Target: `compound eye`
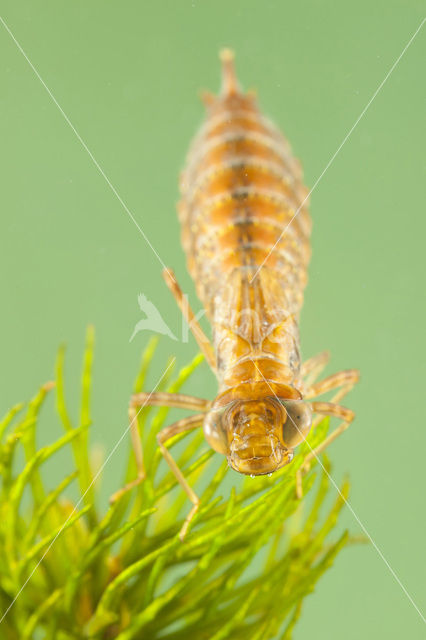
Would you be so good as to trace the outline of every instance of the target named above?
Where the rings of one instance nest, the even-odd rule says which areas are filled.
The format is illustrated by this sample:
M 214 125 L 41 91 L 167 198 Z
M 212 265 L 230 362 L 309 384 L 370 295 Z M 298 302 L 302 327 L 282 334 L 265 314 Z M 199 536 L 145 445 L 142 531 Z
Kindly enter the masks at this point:
M 286 420 L 283 426 L 283 439 L 285 446 L 292 448 L 304 441 L 310 430 L 312 422 L 312 411 L 309 405 L 301 400 L 286 400 L 282 402 L 286 410 L 287 414 Z
M 229 410 L 234 404 L 230 403 L 223 407 L 215 408 L 211 409 L 206 415 L 203 425 L 203 429 L 205 437 L 210 446 L 217 452 L 226 455 L 230 452 L 229 451 L 227 436 L 227 426 L 229 415 Z

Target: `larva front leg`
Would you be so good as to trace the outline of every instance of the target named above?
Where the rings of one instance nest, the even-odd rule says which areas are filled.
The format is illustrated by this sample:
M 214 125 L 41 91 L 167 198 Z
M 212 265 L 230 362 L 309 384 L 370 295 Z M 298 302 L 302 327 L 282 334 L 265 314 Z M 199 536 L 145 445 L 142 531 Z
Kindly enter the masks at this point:
M 139 432 L 137 418 L 137 412 L 135 406 L 131 403 L 129 407 L 128 416 L 129 414 L 129 424 L 132 446 L 135 456 L 137 471 L 136 478 L 114 493 L 110 498 L 110 503 L 112 504 L 122 497 L 126 493 L 141 483 L 145 478 L 145 472 L 142 443 Z
M 180 531 L 179 536 L 182 542 L 186 534 L 189 526 L 199 507 L 199 498 L 189 484 L 178 466 L 168 450 L 165 446 L 165 442 L 174 436 L 179 434 L 202 426 L 204 421 L 204 414 L 198 414 L 187 418 L 183 419 L 161 430 L 157 435 L 157 440 L 163 456 L 171 469 L 177 480 L 189 498 L 193 505 Z
M 183 394 L 162 392 L 142 392 L 132 396 L 129 408 L 129 419 L 131 440 L 136 462 L 137 472 L 136 478 L 128 483 L 122 488 L 113 494 L 110 499 L 110 503 L 114 503 L 124 494 L 142 482 L 145 477 L 144 461 L 142 444 L 137 423 L 137 407 L 156 406 L 164 406 L 172 408 L 179 408 L 207 412 L 211 406 L 211 402 L 207 400 Z
M 316 458 L 335 440 L 348 428 L 355 417 L 355 413 L 351 410 L 331 402 L 312 402 L 312 410 L 320 415 L 340 418 L 343 420 L 336 429 L 317 447 L 308 453 L 302 465 L 297 472 L 296 477 L 296 489 L 297 497 L 301 498 L 303 494 L 302 489 L 302 480 L 303 474 L 309 470 L 312 460 Z
M 359 380 L 359 371 L 355 369 L 351 369 L 335 373 L 312 385 L 306 392 L 304 399 L 313 398 L 334 389 L 339 389 L 330 402 L 313 402 L 312 407 L 313 411 L 320 415 L 325 415 L 343 418 L 343 422 L 326 438 L 322 444 L 307 455 L 302 466 L 298 471 L 296 477 L 296 490 L 298 497 L 302 497 L 302 475 L 309 469 L 311 460 L 318 455 L 342 433 L 348 428 L 355 416 L 354 412 L 337 404 L 353 387 Z M 311 426 L 316 427 L 320 419 L 316 418 Z

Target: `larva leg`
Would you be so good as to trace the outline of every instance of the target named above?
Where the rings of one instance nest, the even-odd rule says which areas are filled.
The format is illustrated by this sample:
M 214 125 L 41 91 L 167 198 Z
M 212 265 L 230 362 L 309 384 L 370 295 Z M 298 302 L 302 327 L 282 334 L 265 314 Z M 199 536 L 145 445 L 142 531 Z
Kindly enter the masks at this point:
M 204 355 L 208 363 L 214 372 L 216 372 L 216 361 L 213 348 L 209 340 L 203 331 L 196 318 L 175 278 L 173 271 L 164 268 L 163 275 L 165 282 L 175 298 L 176 302 L 191 330 L 197 343 Z
M 203 399 L 182 394 L 162 392 L 142 392 L 132 396 L 129 408 L 129 416 L 132 447 L 134 451 L 137 469 L 137 475 L 135 479 L 125 485 L 124 487 L 113 494 L 110 499 L 110 503 L 114 503 L 117 500 L 124 494 L 142 482 L 145 477 L 145 472 L 143 458 L 143 451 L 140 436 L 137 425 L 137 416 L 136 407 L 155 406 L 164 406 L 172 408 L 180 408 L 206 412 L 210 408 L 211 402 Z
M 208 411 L 210 407 L 211 403 L 210 401 L 192 396 L 176 393 L 158 392 L 148 393 L 150 392 L 142 392 L 132 396 L 131 401 L 131 406 L 164 406 L 172 408 L 180 408 L 198 411 Z
M 110 498 L 110 503 L 112 504 L 122 497 L 126 493 L 133 488 L 141 483 L 145 478 L 145 470 L 143 456 L 143 452 L 141 440 L 139 433 L 137 421 L 137 413 L 134 405 L 130 403 L 129 412 L 130 433 L 133 451 L 134 451 L 137 470 L 137 474 L 136 478 L 114 493 Z
M 306 386 L 311 386 L 321 373 L 329 361 L 330 357 L 330 353 L 328 351 L 324 351 L 307 360 L 302 364 L 301 369 L 301 377 L 304 378 L 308 376 L 310 377 L 306 381 Z
M 359 371 L 355 369 L 351 369 L 338 372 L 310 386 L 307 390 L 304 397 L 307 399 L 312 398 L 327 392 L 328 391 L 341 387 L 341 389 L 335 396 L 331 402 L 338 403 L 353 387 L 359 380 Z
M 193 505 L 183 525 L 179 534 L 180 539 L 183 540 L 187 532 L 190 523 L 197 511 L 199 506 L 199 499 L 189 484 L 173 458 L 164 443 L 169 439 L 176 435 L 202 426 L 204 418 L 204 414 L 198 414 L 174 423 L 170 426 L 163 429 L 157 434 L 157 438 L 160 449 L 166 461 L 170 467 L 177 480 L 189 498 Z
M 353 411 L 332 402 L 313 402 L 312 407 L 313 411 L 324 416 L 339 417 L 342 421 L 338 427 L 317 447 L 309 452 L 304 460 L 303 464 L 297 472 L 296 479 L 296 490 L 298 499 L 302 497 L 302 476 L 309 470 L 312 460 L 317 457 L 335 440 L 349 427 L 355 416 Z

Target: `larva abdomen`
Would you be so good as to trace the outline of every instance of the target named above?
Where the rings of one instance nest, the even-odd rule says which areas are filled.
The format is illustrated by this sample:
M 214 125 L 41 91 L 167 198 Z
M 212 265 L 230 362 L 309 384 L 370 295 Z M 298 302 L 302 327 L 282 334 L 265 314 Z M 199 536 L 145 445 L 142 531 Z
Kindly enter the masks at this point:
M 309 239 L 311 224 L 305 201 L 307 192 L 301 181 L 300 165 L 292 156 L 288 143 L 271 122 L 262 115 L 252 94 L 242 94 L 237 85 L 230 53 L 223 54 L 224 80 L 222 94 L 216 98 L 209 96 L 206 120 L 192 145 L 181 181 L 182 198 L 179 207 L 184 248 L 187 254 L 189 269 L 213 326 L 214 344 L 217 355 L 219 382 L 224 389 L 254 377 L 253 358 L 267 379 L 293 384 L 297 380 L 300 362 L 299 355 L 298 316 L 302 301 L 310 252 Z

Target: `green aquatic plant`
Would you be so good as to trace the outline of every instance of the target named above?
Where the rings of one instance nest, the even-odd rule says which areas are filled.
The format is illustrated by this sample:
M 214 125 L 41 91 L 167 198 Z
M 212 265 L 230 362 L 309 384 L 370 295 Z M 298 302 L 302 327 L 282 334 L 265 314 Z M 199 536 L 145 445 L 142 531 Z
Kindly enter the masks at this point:
M 0 467 L 2 480 L 0 514 L 0 640 L 146 639 L 153 640 L 239 640 L 290 639 L 300 614 L 303 601 L 349 539 L 347 532 L 332 535 L 349 488 L 346 481 L 337 494 L 329 485 L 329 460 L 322 455 L 322 469 L 315 460 L 303 481 L 304 500 L 296 498 L 295 475 L 310 447 L 317 446 L 327 435 L 328 420 L 323 420 L 300 449 L 292 464 L 270 477 L 241 478 L 208 448 L 201 433 L 180 435 L 170 442 L 179 465 L 201 495 L 201 506 L 183 543 L 177 536 L 189 507 L 188 500 L 160 456 L 155 435 L 167 420 L 169 409 L 146 407 L 138 415 L 138 425 L 144 442 L 146 480 L 111 505 L 106 505 L 96 484 L 103 468 L 96 470 L 90 448 L 93 329 L 89 327 L 83 365 L 79 424 L 73 424 L 64 397 L 64 349 L 59 350 L 55 382 L 45 384 L 30 402 L 13 407 L 0 424 Z M 54 442 L 38 448 L 36 438 L 48 411 L 62 424 L 63 434 Z M 203 361 L 198 355 L 189 366 L 182 369 L 172 381 L 170 374 L 162 382 L 162 388 L 177 392 Z M 152 340 L 145 349 L 133 392 L 141 391 L 157 345 Z M 63 469 L 65 452 L 73 453 L 73 470 L 48 488 L 46 467 Z M 135 463 L 130 451 L 124 481 L 135 477 Z M 56 393 L 56 410 L 49 407 L 48 397 Z M 117 463 L 112 459 L 108 461 L 108 474 Z M 332 491 L 334 501 L 331 507 L 326 499 Z

